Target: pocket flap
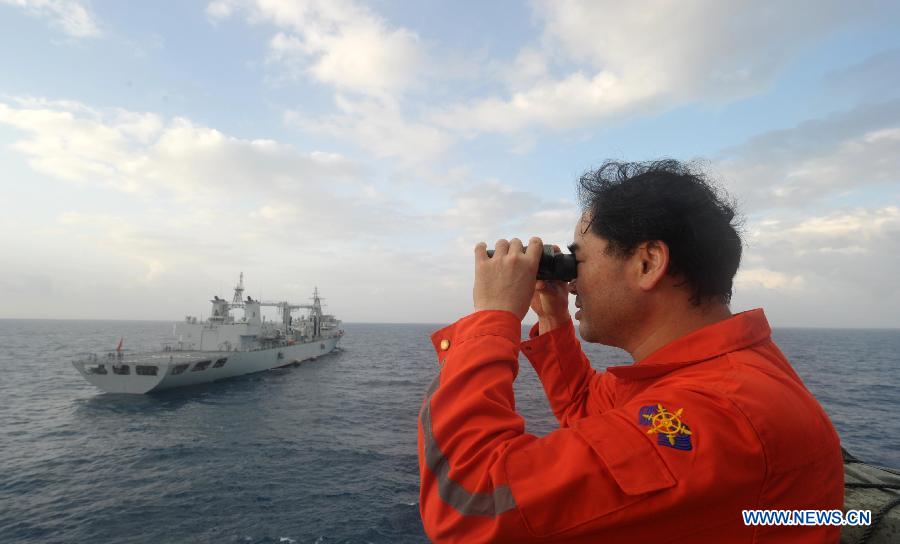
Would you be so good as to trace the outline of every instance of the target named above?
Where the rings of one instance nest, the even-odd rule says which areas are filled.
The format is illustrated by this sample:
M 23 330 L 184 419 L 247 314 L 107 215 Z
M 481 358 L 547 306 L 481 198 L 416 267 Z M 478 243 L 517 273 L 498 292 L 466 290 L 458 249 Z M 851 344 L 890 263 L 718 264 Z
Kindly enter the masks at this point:
M 560 429 L 509 454 L 506 464 L 507 479 L 517 506 L 531 534 L 541 537 L 557 535 L 582 525 L 604 519 L 621 521 L 641 512 L 635 505 L 651 497 L 651 493 L 675 486 L 677 482 L 652 441 L 633 423 L 625 419 L 623 415 L 614 410 L 580 420 L 572 427 Z M 617 515 L 613 514 L 622 511 L 633 512 Z
M 577 421 L 573 428 L 589 445 L 604 462 L 618 485 L 626 495 L 638 495 L 674 486 L 677 482 L 659 454 L 658 449 L 640 428 L 616 411 L 611 411 L 602 415 L 583 418 Z

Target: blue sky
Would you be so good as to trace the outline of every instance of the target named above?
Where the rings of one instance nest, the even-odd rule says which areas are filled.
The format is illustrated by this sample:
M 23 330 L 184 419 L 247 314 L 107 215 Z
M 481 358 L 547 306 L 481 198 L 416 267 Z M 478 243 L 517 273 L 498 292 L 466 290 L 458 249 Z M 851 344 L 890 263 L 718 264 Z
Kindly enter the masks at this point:
M 0 164 L 2 168 L 0 251 L 13 257 L 0 273 L 0 286 L 8 298 L 0 317 L 171 319 L 204 312 L 212 294 L 225 295 L 243 270 L 249 294 L 302 300 L 318 284 L 333 311 L 348 321 L 449 322 L 471 310 L 471 247 L 480 240 L 539 235 L 549 242 L 567 243 L 578 215 L 574 181 L 587 169 L 609 158 L 643 160 L 664 156 L 699 161 L 741 205 L 748 245 L 735 288 L 734 311 L 763 306 L 775 326 L 900 327 L 900 292 L 895 278 L 900 256 L 900 9 L 888 2 L 590 2 L 394 2 L 251 0 L 134 3 L 65 0 L 0 0 Z

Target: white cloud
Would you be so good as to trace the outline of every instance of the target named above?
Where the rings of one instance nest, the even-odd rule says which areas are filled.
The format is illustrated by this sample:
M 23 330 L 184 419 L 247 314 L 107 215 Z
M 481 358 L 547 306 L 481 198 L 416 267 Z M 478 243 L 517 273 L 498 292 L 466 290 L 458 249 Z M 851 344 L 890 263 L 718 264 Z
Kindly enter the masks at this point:
M 408 29 L 390 27 L 386 21 L 366 8 L 348 0 L 333 1 L 325 0 L 284 1 L 280 0 L 215 0 L 208 5 L 207 14 L 215 20 L 231 16 L 238 12 L 244 12 L 252 23 L 270 23 L 283 30 L 272 38 L 269 45 L 274 59 L 288 63 L 297 63 L 298 67 L 319 81 L 343 90 L 384 97 L 403 91 L 415 83 L 425 62 L 419 37 Z
M 455 253 L 467 263 L 473 247 L 478 241 L 485 241 L 491 248 L 497 239 L 517 237 L 526 242 L 532 236 L 540 236 L 545 243 L 564 246 L 572 240 L 574 226 L 580 215 L 579 207 L 570 200 L 549 201 L 529 191 L 518 189 L 508 184 L 493 180 L 466 184 L 465 188 L 454 191 L 449 197 L 446 209 L 436 212 L 429 218 L 440 231 L 454 234 Z
M 108 214 L 87 214 L 71 211 L 61 214 L 58 218 L 58 223 L 63 227 L 79 233 L 83 240 L 114 256 L 117 260 L 125 259 L 135 262 L 141 271 L 137 276 L 142 282 L 154 282 L 171 266 L 165 257 L 161 241 L 148 232 L 141 232 L 136 228 L 133 218 Z
M 358 178 L 361 168 L 353 162 L 338 155 L 318 151 L 303 153 L 289 146 L 269 140 L 246 140 L 228 136 L 213 128 L 199 126 L 184 118 L 164 119 L 153 113 L 137 113 L 118 109 L 96 110 L 79 103 L 25 98 L 8 104 L 0 102 L 0 123 L 10 125 L 26 135 L 12 147 L 27 157 L 30 165 L 39 172 L 83 185 L 102 185 L 141 195 L 168 194 L 184 198 L 197 197 L 208 198 L 230 191 L 242 194 L 275 191 L 290 194 L 297 194 L 326 182 L 339 182 Z
M 649 82 L 643 82 L 639 85 L 627 86 L 614 74 L 605 71 L 590 77 L 578 71 L 560 80 L 547 82 L 514 94 L 508 99 L 493 98 L 479 101 L 472 105 L 454 106 L 438 111 L 432 116 L 435 123 L 446 128 L 474 134 L 480 132 L 518 132 L 531 125 L 538 125 L 561 130 L 582 126 L 604 116 L 623 115 L 631 112 L 644 101 L 655 97 L 658 93 Z
M 150 282 L 179 267 L 195 267 L 214 262 L 224 266 L 274 256 L 295 244 L 310 247 L 326 244 L 346 249 L 402 228 L 404 213 L 397 203 L 379 196 L 363 179 L 360 166 L 340 155 L 321 151 L 301 152 L 288 145 L 269 140 L 244 140 L 181 118 L 167 120 L 155 114 L 112 109 L 99 110 L 76 102 L 27 98 L 0 104 L 0 124 L 10 125 L 24 135 L 11 146 L 25 157 L 34 170 L 51 178 L 84 186 L 85 201 L 71 203 L 73 208 L 59 215 L 59 223 L 73 243 L 91 247 L 121 264 L 132 263 L 129 275 Z M 135 197 L 130 215 L 95 212 L 105 201 L 128 202 L 109 196 L 109 190 Z
M 783 184 L 779 189 L 789 193 L 800 191 L 802 198 L 811 198 L 816 194 L 840 188 L 858 186 L 862 183 L 876 183 L 900 181 L 900 127 L 892 127 L 867 132 L 859 136 L 845 140 L 830 153 L 800 161 L 787 173 L 787 188 Z
M 507 70 L 506 78 L 512 88 L 521 88 L 530 86 L 545 79 L 549 78 L 549 63 L 546 53 L 540 50 L 526 46 L 520 50 L 512 64 Z
M 469 132 L 519 132 L 530 126 L 569 129 L 617 116 L 646 113 L 695 101 L 727 101 L 757 93 L 770 85 L 774 78 L 803 47 L 856 17 L 860 8 L 835 2 L 798 2 L 761 9 L 756 2 L 718 2 L 714 0 L 680 3 L 663 0 L 638 3 L 607 1 L 557 1 L 536 3 L 535 16 L 545 27 L 539 50 L 527 45 L 514 63 L 524 69 L 526 84 L 513 89 L 510 96 L 481 99 L 444 108 L 433 118 L 444 127 Z M 548 59 L 556 64 L 556 78 L 546 77 Z
M 839 248 L 856 248 L 855 243 L 860 242 L 866 243 L 877 239 L 885 234 L 895 231 L 900 227 L 900 209 L 896 206 L 889 206 L 881 209 L 871 210 L 857 210 L 846 212 L 837 212 L 821 217 L 815 217 L 804 219 L 786 231 L 788 235 L 801 235 L 813 238 L 816 244 L 810 251 L 820 251 L 832 249 L 831 245 L 820 245 L 827 240 L 832 241 L 836 240 L 840 241 Z
M 403 163 L 421 164 L 439 158 L 452 144 L 452 140 L 446 132 L 429 125 L 409 120 L 394 102 L 370 99 L 354 100 L 339 94 L 334 101 L 340 113 L 335 115 L 310 118 L 298 111 L 288 111 L 285 115 L 285 122 L 317 134 L 322 134 L 342 140 L 353 142 L 371 155 L 380 158 L 389 157 L 398 159 Z
M 30 15 L 50 19 L 53 25 L 59 27 L 68 35 L 78 38 L 90 38 L 100 36 L 101 32 L 99 26 L 90 13 L 81 3 L 74 0 L 0 0 L 3 3 L 21 8 Z
M 538 210 L 541 204 L 541 199 L 532 193 L 516 189 L 508 185 L 495 181 L 489 181 L 471 186 L 458 192 L 453 196 L 452 205 L 440 214 L 452 231 L 467 233 L 466 239 L 488 241 L 492 238 L 509 238 L 515 236 L 525 236 L 525 234 L 510 231 L 522 218 Z
M 900 205 L 890 205 L 876 208 L 853 208 L 806 216 L 787 215 L 783 218 L 758 221 L 750 226 L 742 267 L 735 281 L 735 298 L 740 306 L 746 303 L 754 307 L 764 301 L 768 312 L 783 324 L 825 326 L 843 323 L 855 326 L 900 326 L 900 291 L 895 272 L 900 266 Z
M 736 289 L 750 289 L 758 287 L 769 290 L 783 290 L 787 289 L 792 290 L 802 289 L 804 282 L 803 277 L 799 275 L 790 275 L 762 268 L 749 268 L 740 270 L 735 278 L 734 282 Z
M 207 13 L 214 21 L 244 13 L 251 24 L 267 23 L 279 29 L 269 41 L 270 60 L 295 77 L 309 77 L 334 89 L 337 113 L 332 115 L 312 115 L 300 109 L 285 111 L 285 121 L 315 134 L 322 134 L 353 143 L 377 158 L 392 157 L 408 164 L 421 164 L 439 157 L 453 143 L 446 131 L 411 118 L 401 105 L 401 99 L 407 91 L 418 88 L 433 72 L 419 37 L 409 29 L 393 27 L 368 8 L 348 0 L 335 1 L 317 0 L 289 1 L 269 0 L 217 0 L 208 4 Z
M 852 192 L 868 186 L 900 183 L 900 100 L 860 108 L 819 120 L 809 121 L 792 128 L 762 134 L 739 146 L 724 150 L 717 159 L 715 166 L 734 194 L 740 195 L 742 207 L 747 212 L 782 206 L 795 207 L 810 204 L 831 196 Z
M 615 73 L 629 86 L 643 80 L 656 82 L 660 91 L 681 99 L 710 98 L 728 99 L 754 92 L 769 83 L 788 55 L 813 38 L 822 36 L 852 11 L 836 2 L 807 1 L 763 9 L 756 2 L 746 1 L 725 3 L 708 0 L 685 3 L 674 3 L 662 0 L 632 4 L 610 1 L 573 1 L 538 2 L 536 12 L 545 23 L 544 39 L 569 58 L 586 64 L 597 70 Z
M 43 200 L 43 194 L 32 195 L 35 201 L 20 200 L 20 208 L 10 211 L 9 222 L 29 230 L 28 245 L 15 235 L 0 236 L 0 250 L 20 256 L 3 271 L 16 281 L 0 278 L 0 283 L 19 290 L 8 307 L 19 316 L 167 318 L 203 310 L 203 300 L 216 285 L 243 270 L 252 278 L 256 295 L 300 298 L 308 293 L 287 293 L 273 286 L 298 285 L 322 287 L 336 311 L 349 320 L 433 320 L 437 311 L 420 303 L 439 284 L 448 312 L 465 312 L 468 308 L 448 286 L 460 284 L 467 271 L 452 246 L 434 243 L 446 235 L 435 213 L 421 213 L 363 177 L 358 165 L 337 154 L 318 151 L 304 153 L 277 141 L 240 139 L 181 118 L 167 119 L 156 114 L 94 108 L 77 102 L 25 98 L 0 102 L 0 122 L 23 134 L 12 146 L 41 175 L 35 178 L 52 190 L 54 182 L 78 183 L 82 189 L 71 202 L 52 202 L 57 221 L 36 223 L 30 212 Z M 65 298 L 76 306 L 59 307 L 46 297 L 78 291 Z M 49 277 L 45 271 L 51 268 L 59 273 Z
M 882 101 L 886 98 L 895 98 L 900 90 L 900 48 L 877 52 L 863 61 L 852 66 L 832 71 L 826 75 L 825 81 L 828 88 L 846 95 L 857 96 L 868 102 Z

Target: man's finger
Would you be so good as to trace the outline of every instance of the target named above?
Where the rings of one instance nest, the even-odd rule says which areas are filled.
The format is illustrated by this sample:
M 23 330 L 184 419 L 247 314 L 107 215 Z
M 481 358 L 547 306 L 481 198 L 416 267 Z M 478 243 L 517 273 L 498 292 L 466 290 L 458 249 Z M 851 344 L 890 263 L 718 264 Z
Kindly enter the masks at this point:
M 496 241 L 495 248 L 495 256 L 503 256 L 507 254 L 511 243 L 504 239 L 501 239 Z
M 525 252 L 527 257 L 531 260 L 536 262 L 540 260 L 543 250 L 542 240 L 538 237 L 532 237 L 529 241 L 528 246 Z
M 479 242 L 474 249 L 475 258 L 476 262 L 480 262 L 488 259 L 487 252 L 487 244 L 484 242 Z
M 521 240 L 517 238 L 513 238 L 509 243 L 509 253 L 516 254 L 525 252 L 522 244 Z

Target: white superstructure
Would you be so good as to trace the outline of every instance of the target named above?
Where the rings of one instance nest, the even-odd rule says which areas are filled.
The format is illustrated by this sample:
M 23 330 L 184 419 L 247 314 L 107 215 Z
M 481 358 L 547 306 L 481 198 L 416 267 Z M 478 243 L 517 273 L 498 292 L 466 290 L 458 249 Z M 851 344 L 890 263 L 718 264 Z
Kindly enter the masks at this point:
M 73 365 L 89 382 L 107 392 L 141 394 L 170 388 L 203 383 L 284 366 L 315 358 L 334 350 L 343 334 L 340 320 L 323 312 L 318 290 L 314 290 L 311 304 L 295 304 L 287 302 L 264 302 L 243 296 L 243 273 L 230 301 L 215 296 L 212 300 L 212 313 L 208 319 L 202 320 L 189 316 L 173 327 L 175 342 L 165 345 L 163 351 L 146 353 L 130 353 L 119 348 L 104 355 L 84 354 L 73 361 Z M 260 313 L 262 307 L 276 307 L 281 321 L 265 321 Z M 295 319 L 293 312 L 307 309 L 306 315 Z M 238 319 L 231 312 L 237 308 L 244 314 Z

